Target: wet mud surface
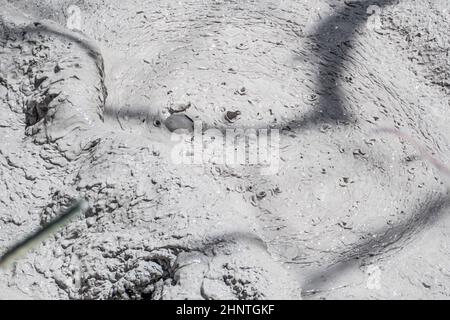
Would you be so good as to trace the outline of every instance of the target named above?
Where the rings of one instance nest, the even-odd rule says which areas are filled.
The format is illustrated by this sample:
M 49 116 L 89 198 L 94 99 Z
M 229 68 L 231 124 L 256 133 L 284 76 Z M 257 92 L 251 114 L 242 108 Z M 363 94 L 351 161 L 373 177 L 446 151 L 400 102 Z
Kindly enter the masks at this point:
M 46 224 L 75 199 L 86 197 L 92 209 L 7 270 L 0 270 L 0 298 L 105 299 L 282 299 L 425 298 L 448 299 L 450 292 L 450 229 L 447 164 L 449 157 L 449 70 L 450 8 L 445 1 L 196 1 L 57 1 L 47 0 L 38 2 L 1 0 L 0 25 L 0 175 L 0 253 L 34 229 Z M 279 167 L 273 175 L 263 175 L 257 165 L 231 166 L 212 162 L 188 166 L 172 162 L 172 131 L 178 128 L 190 129 L 193 121 L 201 121 L 205 127 L 222 130 L 231 128 L 276 129 L 280 132 Z M 393 135 L 391 129 L 401 130 L 406 136 Z

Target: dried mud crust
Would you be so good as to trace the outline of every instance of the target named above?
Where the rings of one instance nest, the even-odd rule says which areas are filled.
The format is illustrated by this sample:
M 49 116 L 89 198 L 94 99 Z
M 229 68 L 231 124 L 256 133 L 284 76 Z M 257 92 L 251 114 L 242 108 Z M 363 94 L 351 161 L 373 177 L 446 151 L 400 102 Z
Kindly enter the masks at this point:
M 11 6 L 1 5 L 9 10 L 2 18 L 1 130 L 8 142 L 0 146 L 1 192 L 2 248 L 52 217 L 74 198 L 85 196 L 93 206 L 89 212 L 16 265 L 15 269 L 1 274 L 0 283 L 7 283 L 33 297 L 87 299 L 172 299 L 176 298 L 231 299 L 301 298 L 336 298 L 449 297 L 447 192 L 444 178 L 429 163 L 419 160 L 413 147 L 396 137 L 371 134 L 378 124 L 405 129 L 440 159 L 446 152 L 448 89 L 445 80 L 449 65 L 444 55 L 448 29 L 431 29 L 416 17 L 424 12 L 438 22 L 443 12 L 426 6 L 413 8 L 404 3 L 384 7 L 381 27 L 376 33 L 365 28 L 367 2 L 349 4 L 339 1 L 319 3 L 320 14 L 309 2 L 239 2 L 227 1 L 150 4 L 146 8 L 134 1 L 107 2 L 85 1 L 77 3 L 83 12 L 83 34 L 67 30 L 55 22 L 65 23 L 64 8 L 72 3 L 45 1 L 30 9 L 21 2 L 13 3 L 31 15 L 27 18 Z M 280 170 L 275 176 L 261 176 L 255 167 L 230 168 L 213 164 L 186 168 L 174 165 L 170 159 L 169 136 L 153 124 L 155 119 L 164 120 L 173 108 L 189 105 L 185 113 L 213 127 L 274 127 L 282 129 Z M 413 35 L 416 26 L 445 41 L 442 49 L 431 39 Z M 375 290 L 367 284 L 373 275 L 371 266 L 380 269 L 381 279 Z M 226 111 L 241 110 L 241 115 L 232 125 L 222 117 Z M 419 67 L 415 57 L 422 49 L 434 58 Z M 341 110 L 330 114 L 328 105 L 341 105 Z M 344 33 L 332 31 L 338 22 Z M 408 24 L 397 21 L 408 16 Z

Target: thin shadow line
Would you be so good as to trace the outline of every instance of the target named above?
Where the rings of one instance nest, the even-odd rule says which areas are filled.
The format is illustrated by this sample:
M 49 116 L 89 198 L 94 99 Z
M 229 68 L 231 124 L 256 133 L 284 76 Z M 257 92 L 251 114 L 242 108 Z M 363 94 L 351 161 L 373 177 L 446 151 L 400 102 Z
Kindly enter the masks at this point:
M 430 199 L 430 195 L 420 208 L 414 209 L 409 218 L 391 227 L 384 227 L 365 235 L 364 240 L 350 246 L 350 248 L 339 253 L 330 260 L 336 260 L 323 270 L 317 271 L 307 278 L 304 284 L 304 291 L 311 295 L 320 290 L 320 285 L 325 279 L 329 279 L 335 277 L 340 273 L 354 266 L 356 261 L 368 258 L 378 257 L 380 259 L 385 258 L 387 254 L 397 252 L 405 247 L 417 235 L 424 231 L 427 227 L 443 217 L 450 205 L 450 199 L 447 195 L 441 194 Z

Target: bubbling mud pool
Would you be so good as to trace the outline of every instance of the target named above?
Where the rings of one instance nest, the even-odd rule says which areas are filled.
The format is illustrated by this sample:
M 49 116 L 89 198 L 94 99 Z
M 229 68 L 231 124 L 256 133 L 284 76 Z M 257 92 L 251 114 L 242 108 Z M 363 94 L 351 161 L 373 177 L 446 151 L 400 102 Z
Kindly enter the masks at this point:
M 447 255 L 447 191 L 444 178 L 430 163 L 415 157 L 417 150 L 396 136 L 373 134 L 377 126 L 401 128 L 441 160 L 446 153 L 448 92 L 439 70 L 447 70 L 438 58 L 420 68 L 417 62 L 417 49 L 441 58 L 438 45 L 431 41 L 423 43 L 411 29 L 431 33 L 438 39 L 448 39 L 447 29 L 433 30 L 417 18 L 425 11 L 432 19 L 446 23 L 434 2 L 428 2 L 432 9 L 382 1 L 383 13 L 377 31 L 368 26 L 370 0 L 352 3 L 320 1 L 314 8 L 309 2 L 184 2 L 182 6 L 173 1 L 153 3 L 85 1 L 74 4 L 69 1 L 46 1 L 32 6 L 20 1 L 9 4 L 3 0 L 2 29 L 2 115 L 0 129 L 8 142 L 0 147 L 3 197 L 2 206 L 2 248 L 36 227 L 43 226 L 75 198 L 86 197 L 92 209 L 16 264 L 14 272 L 4 271 L 0 279 L 31 297 L 106 299 L 236 298 L 241 299 L 443 297 L 448 294 Z M 258 166 L 234 166 L 211 162 L 190 166 L 173 164 L 167 120 L 186 116 L 211 128 L 276 129 L 280 131 L 279 170 L 271 175 L 261 175 Z M 78 30 L 73 13 L 81 19 Z M 181 125 L 176 120 L 172 130 Z

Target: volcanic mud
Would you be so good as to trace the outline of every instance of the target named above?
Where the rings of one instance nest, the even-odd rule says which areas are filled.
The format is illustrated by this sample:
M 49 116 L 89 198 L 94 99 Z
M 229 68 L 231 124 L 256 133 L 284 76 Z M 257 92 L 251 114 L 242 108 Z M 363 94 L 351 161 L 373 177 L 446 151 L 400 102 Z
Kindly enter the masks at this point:
M 422 298 L 449 299 L 450 292 L 450 226 L 447 170 L 449 155 L 449 58 L 450 22 L 448 2 L 436 0 L 420 1 L 249 1 L 163 1 L 43 0 L 38 2 L 1 0 L 0 29 L 0 174 L 0 252 L 48 222 L 75 199 L 86 198 L 91 208 L 10 268 L 0 271 L 0 298 L 39 299 L 285 299 Z M 180 165 L 173 162 L 173 133 L 178 128 L 190 129 L 195 121 L 201 121 L 203 128 L 279 130 L 279 167 L 272 175 L 261 174 L 260 165 L 232 165 L 206 161 L 200 165 Z

